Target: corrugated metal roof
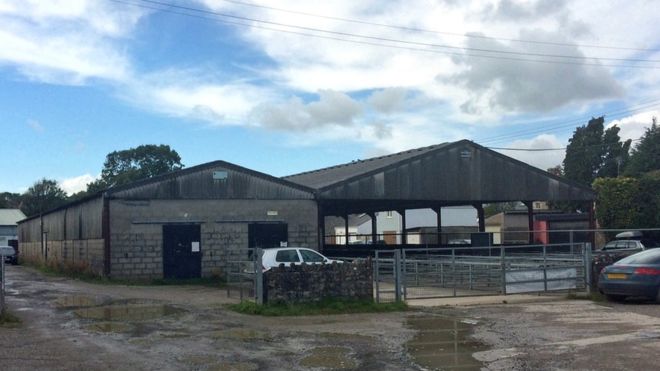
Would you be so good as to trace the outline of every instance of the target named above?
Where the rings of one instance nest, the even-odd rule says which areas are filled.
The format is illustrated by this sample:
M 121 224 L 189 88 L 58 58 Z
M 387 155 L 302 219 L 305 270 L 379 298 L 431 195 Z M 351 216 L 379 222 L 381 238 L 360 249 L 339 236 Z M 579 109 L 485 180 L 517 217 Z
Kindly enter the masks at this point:
M 388 155 L 361 160 L 352 161 L 352 162 L 307 172 L 285 176 L 283 179 L 309 187 L 319 189 L 351 178 L 357 176 L 363 175 L 375 170 L 392 165 L 446 146 L 453 143 L 443 143 L 435 145 L 408 150 L 401 152 Z
M 17 225 L 18 221 L 26 218 L 25 214 L 21 210 L 17 209 L 0 209 L 0 225 Z

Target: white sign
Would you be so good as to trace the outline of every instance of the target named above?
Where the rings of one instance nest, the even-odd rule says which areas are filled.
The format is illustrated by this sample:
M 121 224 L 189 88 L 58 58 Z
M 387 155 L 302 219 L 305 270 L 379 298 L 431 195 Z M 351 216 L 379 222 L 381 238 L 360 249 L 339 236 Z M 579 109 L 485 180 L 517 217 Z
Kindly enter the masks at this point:
M 281 241 L 280 243 L 280 247 L 288 247 L 288 242 L 286 241 Z
M 193 241 L 192 244 L 192 252 L 200 252 L 200 242 L 196 241 Z
M 268 216 L 276 216 L 278 215 L 278 211 L 276 210 L 268 210 L 267 213 Z

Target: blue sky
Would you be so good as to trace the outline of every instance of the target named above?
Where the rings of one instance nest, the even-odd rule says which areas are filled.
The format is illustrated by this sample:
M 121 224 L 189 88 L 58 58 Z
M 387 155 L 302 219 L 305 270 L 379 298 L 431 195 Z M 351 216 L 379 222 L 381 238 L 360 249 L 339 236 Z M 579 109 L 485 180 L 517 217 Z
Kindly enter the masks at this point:
M 209 0 L 190 1 L 98 0 L 36 1 L 0 0 L 0 126 L 5 157 L 1 166 L 0 191 L 21 192 L 42 177 L 56 179 L 71 194 L 99 175 L 106 153 L 145 144 L 167 144 L 178 151 L 187 167 L 220 159 L 278 176 L 417 147 L 467 138 L 490 147 L 555 148 L 564 147 L 576 125 L 586 123 L 589 117 L 606 114 L 607 125 L 619 125 L 623 138 L 638 138 L 660 107 L 660 28 L 654 18 L 660 11 L 657 1 L 516 1 L 512 0 L 438 1 L 400 1 L 266 2 Z M 502 151 L 544 169 L 562 162 L 563 151 L 533 152 Z

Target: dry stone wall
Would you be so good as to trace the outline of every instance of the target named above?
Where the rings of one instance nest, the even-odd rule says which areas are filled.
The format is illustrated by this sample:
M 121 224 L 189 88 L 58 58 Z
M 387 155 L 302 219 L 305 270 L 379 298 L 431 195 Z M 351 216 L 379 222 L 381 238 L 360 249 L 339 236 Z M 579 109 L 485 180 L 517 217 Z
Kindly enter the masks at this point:
M 309 265 L 305 264 L 299 265 L 284 266 L 283 264 L 264 273 L 264 302 L 298 302 L 317 301 L 327 298 L 354 299 L 359 300 L 371 300 L 373 296 L 373 272 L 371 258 L 352 262 L 327 264 Z

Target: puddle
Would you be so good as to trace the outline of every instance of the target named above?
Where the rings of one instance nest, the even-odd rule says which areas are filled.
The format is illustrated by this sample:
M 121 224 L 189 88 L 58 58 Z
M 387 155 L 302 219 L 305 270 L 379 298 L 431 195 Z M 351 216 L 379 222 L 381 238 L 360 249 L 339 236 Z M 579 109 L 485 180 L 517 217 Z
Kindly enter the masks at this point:
M 354 359 L 350 357 L 351 349 L 344 347 L 318 347 L 311 349 L 310 354 L 301 359 L 300 366 L 308 368 L 348 369 L 356 369 L 358 366 L 358 362 Z
M 407 320 L 408 327 L 417 330 L 417 334 L 405 344 L 408 352 L 416 364 L 426 369 L 439 370 L 478 370 L 484 365 L 474 358 L 471 354 L 487 349 L 484 345 L 468 338 L 474 325 L 474 321 L 440 317 L 414 317 Z
M 94 323 L 87 326 L 86 325 L 86 329 L 91 331 L 107 333 L 125 333 L 130 332 L 134 328 L 129 324 L 118 322 L 97 322 L 99 323 Z
M 216 370 L 229 371 L 255 371 L 259 369 L 259 367 L 256 363 L 246 362 L 226 362 L 219 360 L 216 356 L 204 355 L 187 355 L 178 359 L 180 361 L 190 366 L 194 369 Z
M 134 321 L 149 320 L 183 313 L 186 311 L 169 305 L 127 305 L 123 306 L 115 305 L 95 307 L 77 309 L 73 312 L 79 317 L 89 319 L 105 321 Z
M 214 331 L 211 335 L 212 338 L 217 339 L 228 339 L 244 341 L 255 341 L 253 340 L 271 341 L 272 337 L 270 333 L 262 331 L 249 329 L 239 328 L 230 329 L 219 331 Z
M 61 297 L 55 300 L 56 307 L 63 309 L 71 309 L 76 308 L 91 307 L 101 305 L 105 303 L 105 301 L 98 297 L 93 297 L 81 295 L 73 295 Z

